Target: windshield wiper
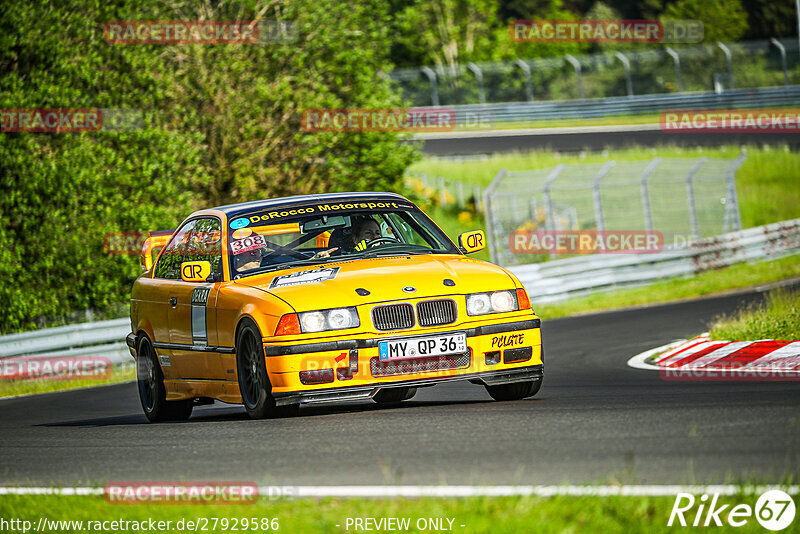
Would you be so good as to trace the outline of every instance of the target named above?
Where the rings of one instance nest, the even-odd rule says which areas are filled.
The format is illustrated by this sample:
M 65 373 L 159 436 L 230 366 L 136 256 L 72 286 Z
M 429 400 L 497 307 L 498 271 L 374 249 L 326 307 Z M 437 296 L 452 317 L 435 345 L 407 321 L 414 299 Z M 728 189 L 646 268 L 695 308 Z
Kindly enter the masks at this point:
M 368 252 L 360 257 L 364 258 L 387 257 L 392 256 L 417 255 L 423 255 L 432 254 L 435 252 L 432 250 L 420 250 L 416 251 L 378 251 Z
M 298 260 L 286 262 L 278 264 L 261 267 L 257 269 L 236 275 L 233 279 L 238 279 L 249 276 L 261 274 L 273 271 L 287 269 L 307 264 L 327 263 L 329 262 L 338 260 L 339 258 L 329 258 L 310 258 L 303 260 Z

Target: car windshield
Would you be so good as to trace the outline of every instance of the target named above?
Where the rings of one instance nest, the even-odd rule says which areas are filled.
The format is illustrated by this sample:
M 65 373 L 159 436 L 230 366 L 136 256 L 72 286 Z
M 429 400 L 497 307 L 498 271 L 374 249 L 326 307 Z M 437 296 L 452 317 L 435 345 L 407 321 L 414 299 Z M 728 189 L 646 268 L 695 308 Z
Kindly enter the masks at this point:
M 367 200 L 359 202 L 321 202 L 295 206 L 256 210 L 237 214 L 229 219 L 228 247 L 232 279 L 305 264 L 314 264 L 361 258 L 413 254 L 458 254 L 458 250 L 442 231 L 414 205 L 406 201 L 388 201 Z

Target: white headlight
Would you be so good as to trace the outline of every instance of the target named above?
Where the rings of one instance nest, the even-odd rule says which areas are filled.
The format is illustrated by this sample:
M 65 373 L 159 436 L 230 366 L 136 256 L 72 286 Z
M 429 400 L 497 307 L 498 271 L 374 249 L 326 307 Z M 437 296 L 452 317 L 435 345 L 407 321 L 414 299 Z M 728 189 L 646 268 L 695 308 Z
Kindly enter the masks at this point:
M 491 311 L 490 300 L 487 294 L 479 294 L 467 295 L 467 311 L 469 315 L 479 315 L 488 313 Z
M 491 294 L 491 304 L 493 311 L 500 312 L 504 312 L 514 310 L 516 306 L 515 298 L 510 291 L 498 291 Z
M 356 326 L 356 321 L 353 313 L 350 309 L 344 308 L 330 310 L 328 313 L 328 324 L 331 329 L 339 329 L 350 328 Z
M 319 332 L 325 330 L 325 315 L 321 312 L 315 311 L 300 314 L 300 320 L 303 332 Z

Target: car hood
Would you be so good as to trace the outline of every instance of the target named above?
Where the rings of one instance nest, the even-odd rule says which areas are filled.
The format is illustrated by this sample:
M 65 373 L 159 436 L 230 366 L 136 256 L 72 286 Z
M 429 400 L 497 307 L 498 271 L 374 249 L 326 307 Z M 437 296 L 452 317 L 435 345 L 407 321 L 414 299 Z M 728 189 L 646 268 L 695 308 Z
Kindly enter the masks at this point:
M 284 270 L 266 273 L 237 280 L 238 284 L 263 290 L 283 299 L 297 311 L 304 311 L 365 304 L 396 300 L 514 288 L 516 284 L 510 274 L 501 267 L 484 261 L 457 255 L 417 255 L 383 258 L 371 258 Z M 453 280 L 454 286 L 448 286 L 444 284 L 445 279 Z M 356 289 L 369 291 L 368 295 L 359 295 Z M 413 286 L 413 293 L 403 290 Z

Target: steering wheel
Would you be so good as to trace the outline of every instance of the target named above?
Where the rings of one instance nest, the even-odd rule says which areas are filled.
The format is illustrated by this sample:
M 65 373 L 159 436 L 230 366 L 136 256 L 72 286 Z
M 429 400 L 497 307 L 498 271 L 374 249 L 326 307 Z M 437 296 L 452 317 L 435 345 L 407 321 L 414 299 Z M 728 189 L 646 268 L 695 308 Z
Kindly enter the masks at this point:
M 365 248 L 372 247 L 382 243 L 401 243 L 398 239 L 391 237 L 379 237 L 365 244 Z

